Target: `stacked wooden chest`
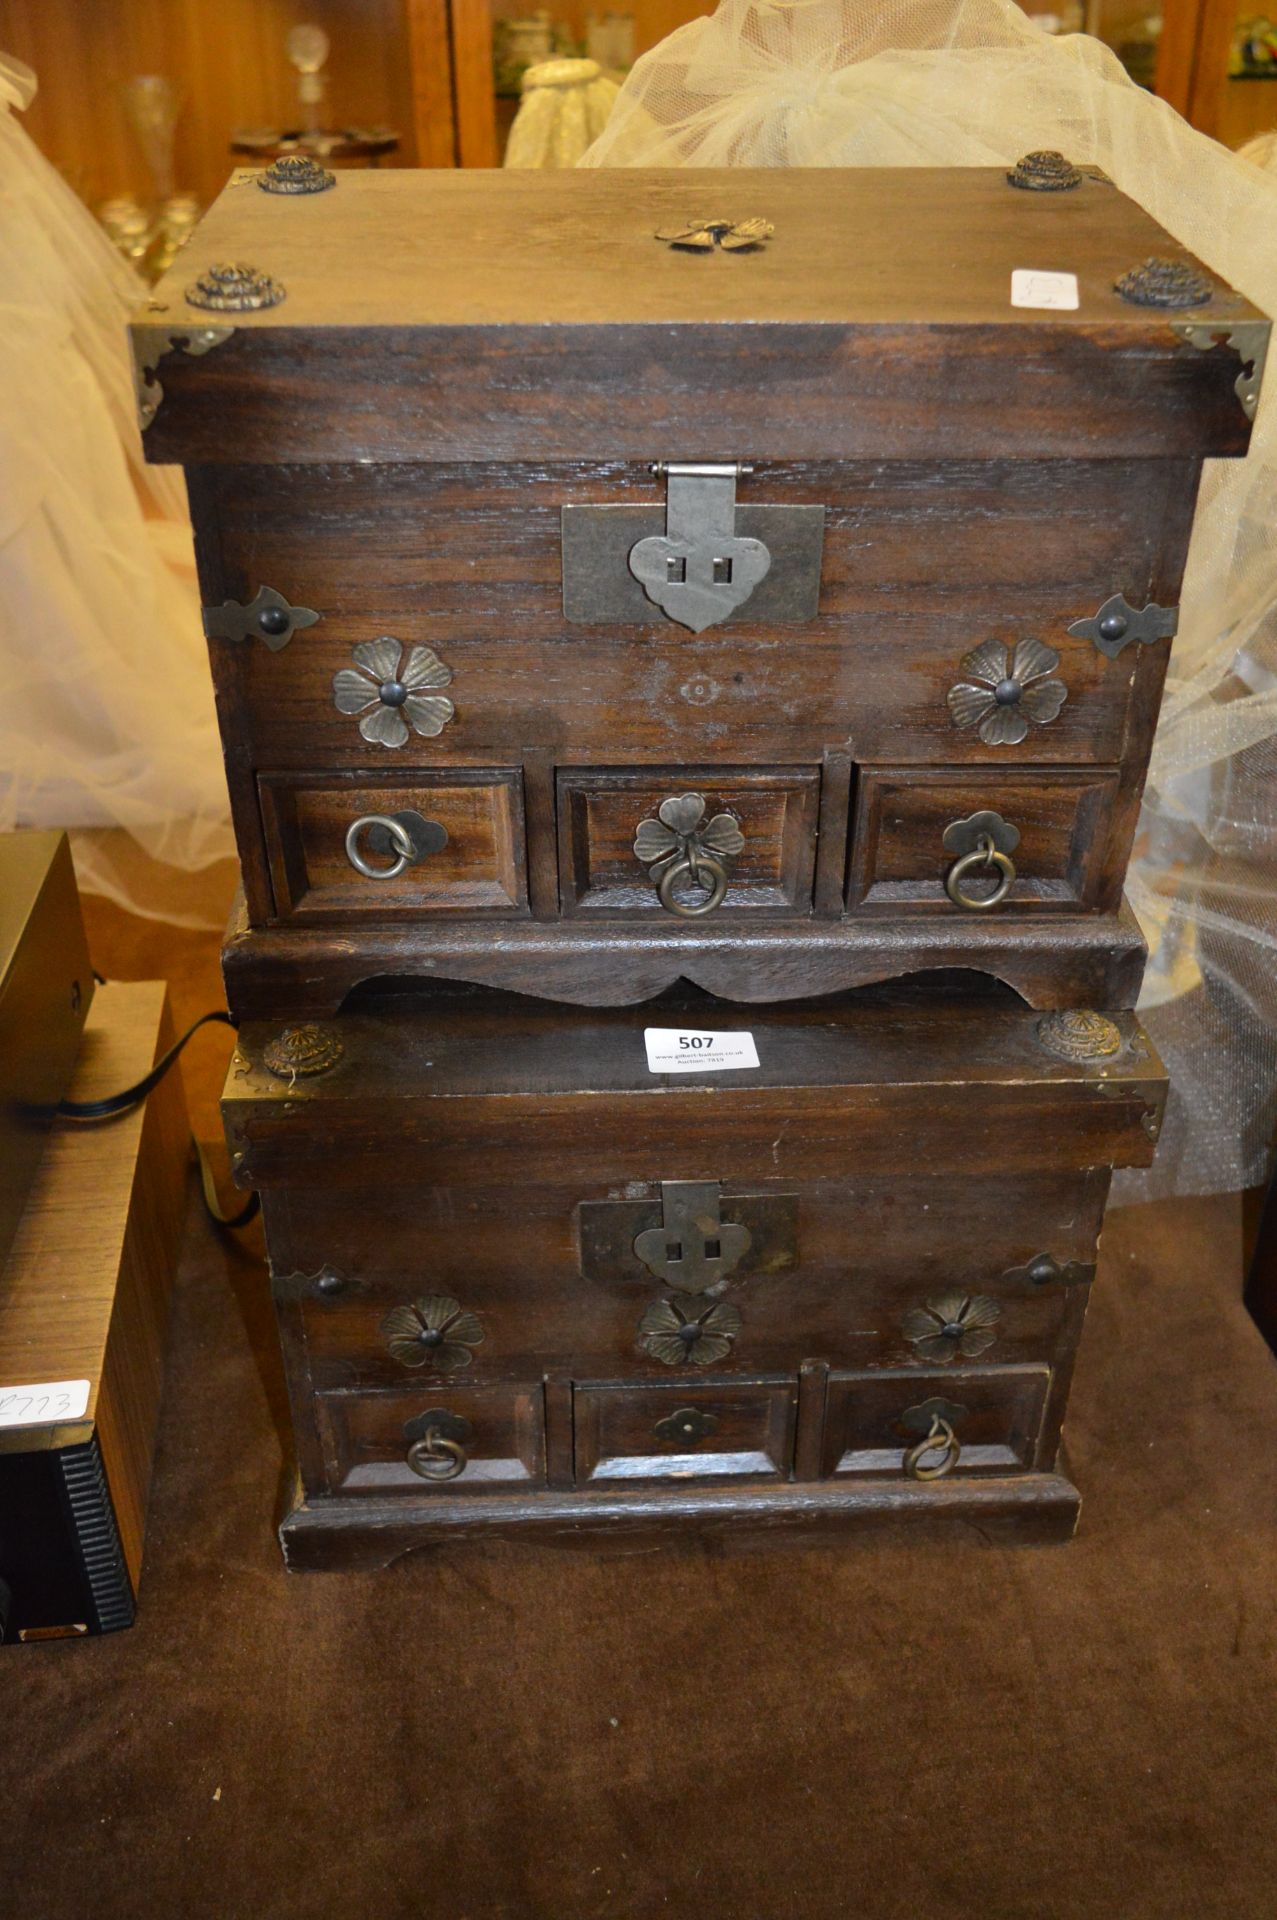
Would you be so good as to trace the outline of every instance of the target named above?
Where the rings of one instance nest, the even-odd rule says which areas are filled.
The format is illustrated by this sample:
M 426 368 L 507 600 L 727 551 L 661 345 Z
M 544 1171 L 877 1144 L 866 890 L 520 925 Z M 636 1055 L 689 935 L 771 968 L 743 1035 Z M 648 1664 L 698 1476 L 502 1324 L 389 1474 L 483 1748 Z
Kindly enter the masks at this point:
M 237 174 L 133 331 L 149 457 L 186 466 L 245 894 L 224 950 L 228 997 L 241 1031 L 223 1105 L 238 1180 L 260 1190 L 294 1416 L 301 1490 L 282 1532 L 290 1565 L 372 1563 L 453 1534 L 499 1531 L 560 1539 L 673 1523 L 747 1533 L 941 1518 L 1060 1538 L 1076 1521 L 1059 1438 L 1111 1171 L 1152 1157 L 1166 1085 L 1131 1009 L 1145 950 L 1121 894 L 1164 676 L 1202 459 L 1245 454 L 1269 326 L 1097 174 L 1034 155 L 1010 171 L 797 173 L 390 174 Z

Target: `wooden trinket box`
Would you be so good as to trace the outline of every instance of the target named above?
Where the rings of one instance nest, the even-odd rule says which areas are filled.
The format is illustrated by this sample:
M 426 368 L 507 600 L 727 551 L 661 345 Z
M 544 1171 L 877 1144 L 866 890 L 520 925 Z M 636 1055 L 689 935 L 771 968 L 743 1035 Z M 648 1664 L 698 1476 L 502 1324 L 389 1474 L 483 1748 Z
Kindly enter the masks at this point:
M 822 172 L 818 195 L 802 172 L 593 172 L 549 176 L 366 172 L 311 193 L 263 191 L 259 173 L 237 173 L 133 329 L 148 457 L 186 466 L 246 901 L 225 959 L 232 1010 L 267 1017 L 331 1013 L 363 978 L 446 975 L 582 1003 L 636 1001 L 682 977 L 729 998 L 766 999 L 830 991 L 920 968 L 975 965 L 1014 985 L 1033 1006 L 1133 1003 L 1143 951 L 1121 890 L 1166 666 L 1202 459 L 1246 452 L 1269 325 L 1095 172 L 1027 191 L 1001 169 Z
M 809 1531 L 912 1516 L 1008 1523 L 1039 1539 L 1071 1533 L 1078 1498 L 1058 1460 L 1060 1429 L 1112 1167 L 1148 1164 L 1160 1124 L 1166 1078 L 1132 1015 L 1032 1014 L 1007 993 L 929 997 L 881 987 L 812 1007 L 735 1010 L 686 994 L 640 1009 L 567 1009 L 483 990 L 434 996 L 405 1010 L 374 1002 L 338 1022 L 322 1070 L 292 1081 L 272 1066 L 273 1024 L 243 1025 L 223 1108 L 240 1180 L 260 1190 L 294 1413 L 303 1497 L 283 1530 L 290 1565 L 377 1564 L 426 1541 L 492 1528 L 561 1540 L 592 1529 L 800 1524 Z M 761 1065 L 716 1079 L 647 1070 L 644 1026 L 700 1027 L 749 1029 Z
M 1270 325 L 1093 170 L 1041 153 L 1005 170 L 792 172 L 235 176 L 132 331 L 149 457 L 185 465 L 244 888 L 223 959 L 242 1044 L 225 1099 L 238 1180 L 260 1187 L 293 1404 L 302 1495 L 283 1532 L 290 1565 L 365 1562 L 475 1529 L 564 1537 L 675 1522 L 749 1530 L 941 1516 L 1059 1538 L 1078 1509 L 1057 1449 L 1110 1170 L 1151 1156 L 1164 1082 L 1132 1017 L 1145 949 L 1122 892 L 1172 636 L 1202 460 L 1246 453 Z M 759 1065 L 683 1076 L 648 1065 L 644 1027 L 751 1035 Z

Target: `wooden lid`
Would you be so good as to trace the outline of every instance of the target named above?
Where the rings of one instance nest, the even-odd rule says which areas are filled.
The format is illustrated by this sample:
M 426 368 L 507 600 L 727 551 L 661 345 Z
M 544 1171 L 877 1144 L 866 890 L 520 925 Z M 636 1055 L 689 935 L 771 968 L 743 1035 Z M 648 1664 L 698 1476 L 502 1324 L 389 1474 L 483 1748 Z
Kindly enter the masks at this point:
M 1197 265 L 1168 234 L 1105 180 L 1088 175 L 1067 192 L 1017 191 L 1003 169 L 821 171 L 347 172 L 316 194 L 263 193 L 252 170 L 237 171 L 133 326 L 136 358 L 163 386 L 146 444 L 153 460 L 896 458 L 1242 453 L 1250 428 L 1234 383 L 1268 338 L 1262 315 L 1211 277 L 1212 298 L 1186 312 L 1129 304 L 1114 283 L 1152 255 Z M 206 311 L 187 303 L 186 290 L 218 262 L 245 262 L 284 289 L 279 303 L 253 312 Z M 761 246 L 690 251 L 656 236 L 711 223 L 757 220 L 773 228 Z M 1076 310 L 1012 306 L 1013 271 L 1076 275 Z M 1234 346 L 1197 347 L 1183 335 L 1186 322 L 1234 334 Z M 171 335 L 191 337 L 195 352 L 168 351 Z M 205 330 L 234 330 L 209 345 Z
M 1166 1076 L 1133 1014 L 1036 1013 L 1002 995 L 935 1002 L 903 983 L 818 1005 L 712 1006 L 702 995 L 606 1010 L 566 1006 L 483 990 L 393 999 L 303 1030 L 245 1021 L 223 1094 L 222 1111 L 240 1185 L 315 1184 L 361 1188 L 373 1207 L 378 1180 L 454 1185 L 537 1182 L 560 1179 L 565 1164 L 582 1184 L 622 1182 L 661 1162 L 731 1168 L 732 1177 L 813 1179 L 908 1171 L 965 1172 L 994 1181 L 1015 1171 L 1149 1164 L 1165 1098 Z M 752 1034 L 760 1067 L 708 1075 L 651 1072 L 643 1029 L 708 1026 Z

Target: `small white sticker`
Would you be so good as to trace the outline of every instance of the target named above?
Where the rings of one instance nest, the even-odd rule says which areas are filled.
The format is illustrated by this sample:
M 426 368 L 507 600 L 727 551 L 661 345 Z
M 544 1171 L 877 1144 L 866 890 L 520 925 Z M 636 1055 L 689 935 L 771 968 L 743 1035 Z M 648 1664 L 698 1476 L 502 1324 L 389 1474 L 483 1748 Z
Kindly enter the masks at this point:
M 1078 278 L 1074 273 L 1024 269 L 1016 269 L 1011 274 L 1011 305 L 1016 308 L 1070 310 L 1077 310 L 1079 306 Z
M 0 1429 L 50 1424 L 81 1419 L 86 1412 L 90 1390 L 90 1381 L 83 1379 L 0 1388 Z
M 746 1031 L 728 1032 L 711 1032 L 689 1029 L 647 1028 L 644 1032 L 648 1069 L 654 1073 L 700 1073 L 732 1069 L 757 1068 L 760 1063 L 752 1033 Z

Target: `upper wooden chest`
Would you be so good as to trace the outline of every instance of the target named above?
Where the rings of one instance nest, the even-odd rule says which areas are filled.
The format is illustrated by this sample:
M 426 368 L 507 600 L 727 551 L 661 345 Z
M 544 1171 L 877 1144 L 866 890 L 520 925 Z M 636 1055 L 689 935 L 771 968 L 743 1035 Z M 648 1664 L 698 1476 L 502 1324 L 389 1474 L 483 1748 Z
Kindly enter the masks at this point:
M 582 1000 L 635 999 L 681 975 L 740 998 L 829 990 L 917 966 L 983 965 L 1040 1005 L 1134 997 L 1142 951 L 1120 895 L 1168 652 L 1202 457 L 1245 453 L 1269 325 L 1095 173 L 1022 190 L 1001 170 L 835 173 L 348 174 L 318 193 L 268 193 L 254 171 L 237 174 L 133 329 L 149 457 L 185 463 L 248 907 L 227 962 L 237 1012 L 331 1007 L 366 976 L 431 971 Z

